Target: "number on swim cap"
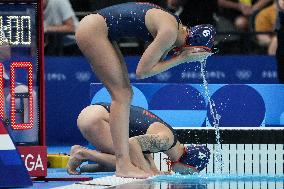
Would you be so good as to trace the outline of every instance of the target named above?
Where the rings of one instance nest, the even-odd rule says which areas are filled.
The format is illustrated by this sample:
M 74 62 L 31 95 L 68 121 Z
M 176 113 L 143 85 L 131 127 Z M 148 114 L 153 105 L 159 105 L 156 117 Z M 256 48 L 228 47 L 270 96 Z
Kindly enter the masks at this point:
M 211 34 L 210 30 L 204 30 L 203 32 L 203 36 L 206 37 L 210 36 Z

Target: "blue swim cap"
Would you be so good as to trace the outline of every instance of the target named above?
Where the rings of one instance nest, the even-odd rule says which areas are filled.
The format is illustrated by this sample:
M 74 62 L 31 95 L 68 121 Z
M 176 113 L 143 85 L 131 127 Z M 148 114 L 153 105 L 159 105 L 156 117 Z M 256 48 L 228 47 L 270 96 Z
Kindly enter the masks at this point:
M 185 147 L 185 151 L 183 155 L 180 157 L 179 162 L 188 166 L 193 167 L 199 172 L 203 170 L 205 168 L 209 161 L 210 157 L 210 152 L 208 148 L 204 145 L 192 145 Z
M 216 30 L 214 26 L 209 24 L 203 24 L 201 25 L 197 25 L 188 29 L 188 37 L 186 40 L 186 44 L 192 47 L 196 47 L 203 48 L 206 50 L 212 51 L 211 50 L 212 46 L 213 48 L 214 39 L 216 35 Z

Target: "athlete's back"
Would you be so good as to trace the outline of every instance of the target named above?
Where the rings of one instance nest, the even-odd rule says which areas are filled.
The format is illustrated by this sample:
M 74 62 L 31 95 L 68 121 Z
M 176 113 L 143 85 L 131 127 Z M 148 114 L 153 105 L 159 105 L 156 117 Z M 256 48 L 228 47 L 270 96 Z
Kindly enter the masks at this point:
M 118 40 L 122 37 L 136 37 L 140 39 L 146 41 L 150 41 L 154 39 L 148 30 L 145 24 L 145 16 L 148 10 L 155 8 L 163 10 L 162 8 L 154 4 L 149 3 L 129 2 L 130 3 L 125 3 L 107 7 L 98 11 L 97 13 L 104 17 L 106 21 L 108 28 L 109 35 L 110 40 Z M 179 19 L 174 15 L 173 15 L 177 20 L 179 23 Z

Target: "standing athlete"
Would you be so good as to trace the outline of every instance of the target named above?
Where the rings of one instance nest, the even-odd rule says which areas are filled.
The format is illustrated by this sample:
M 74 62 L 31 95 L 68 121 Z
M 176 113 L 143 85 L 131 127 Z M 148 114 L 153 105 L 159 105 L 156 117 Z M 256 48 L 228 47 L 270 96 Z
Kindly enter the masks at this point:
M 180 64 L 193 61 L 202 61 L 211 55 L 211 50 L 216 32 L 213 26 L 209 25 L 201 25 L 190 28 L 183 26 L 179 19 L 174 15 L 153 4 L 145 3 L 132 2 L 108 7 L 98 11 L 97 14 L 92 14 L 85 17 L 80 22 L 75 35 L 78 46 L 89 61 L 92 68 L 96 75 L 105 86 L 110 94 L 112 100 L 110 108 L 111 110 L 109 121 L 111 134 L 116 158 L 116 175 L 122 177 L 146 178 L 150 175 L 133 165 L 130 160 L 128 139 L 129 131 L 129 114 L 131 101 L 133 93 L 130 84 L 127 69 L 123 59 L 123 56 L 118 48 L 116 41 L 125 36 L 136 37 L 150 43 L 144 52 L 137 66 L 136 73 L 137 77 L 143 79 L 155 75 Z M 164 61 L 164 57 L 174 48 L 176 56 Z

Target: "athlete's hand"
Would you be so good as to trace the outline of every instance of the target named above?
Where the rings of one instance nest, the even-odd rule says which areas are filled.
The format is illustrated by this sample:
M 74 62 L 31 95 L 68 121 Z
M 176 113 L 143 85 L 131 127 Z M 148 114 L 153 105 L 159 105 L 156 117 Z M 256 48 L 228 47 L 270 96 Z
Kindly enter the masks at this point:
M 197 48 L 189 47 L 183 49 L 179 56 L 183 62 L 194 62 L 199 61 L 197 62 L 202 62 L 208 58 L 208 57 L 212 55 L 212 53 L 205 50 L 201 48 Z
M 239 5 L 239 9 L 242 13 L 244 16 L 249 16 L 253 14 L 253 10 L 252 7 L 241 3 Z
M 150 166 L 150 168 L 153 176 L 154 175 L 164 175 L 164 172 L 163 172 L 159 170 L 158 170 L 156 166 L 153 158 L 151 154 L 144 154 L 145 159 L 147 160 Z
M 145 159 L 144 154 L 143 154 L 140 146 L 137 140 L 133 137 L 129 139 L 129 152 L 131 161 L 133 164 L 134 165 L 142 170 L 147 173 L 151 175 L 154 175 L 154 173 L 152 172 L 150 163 Z

